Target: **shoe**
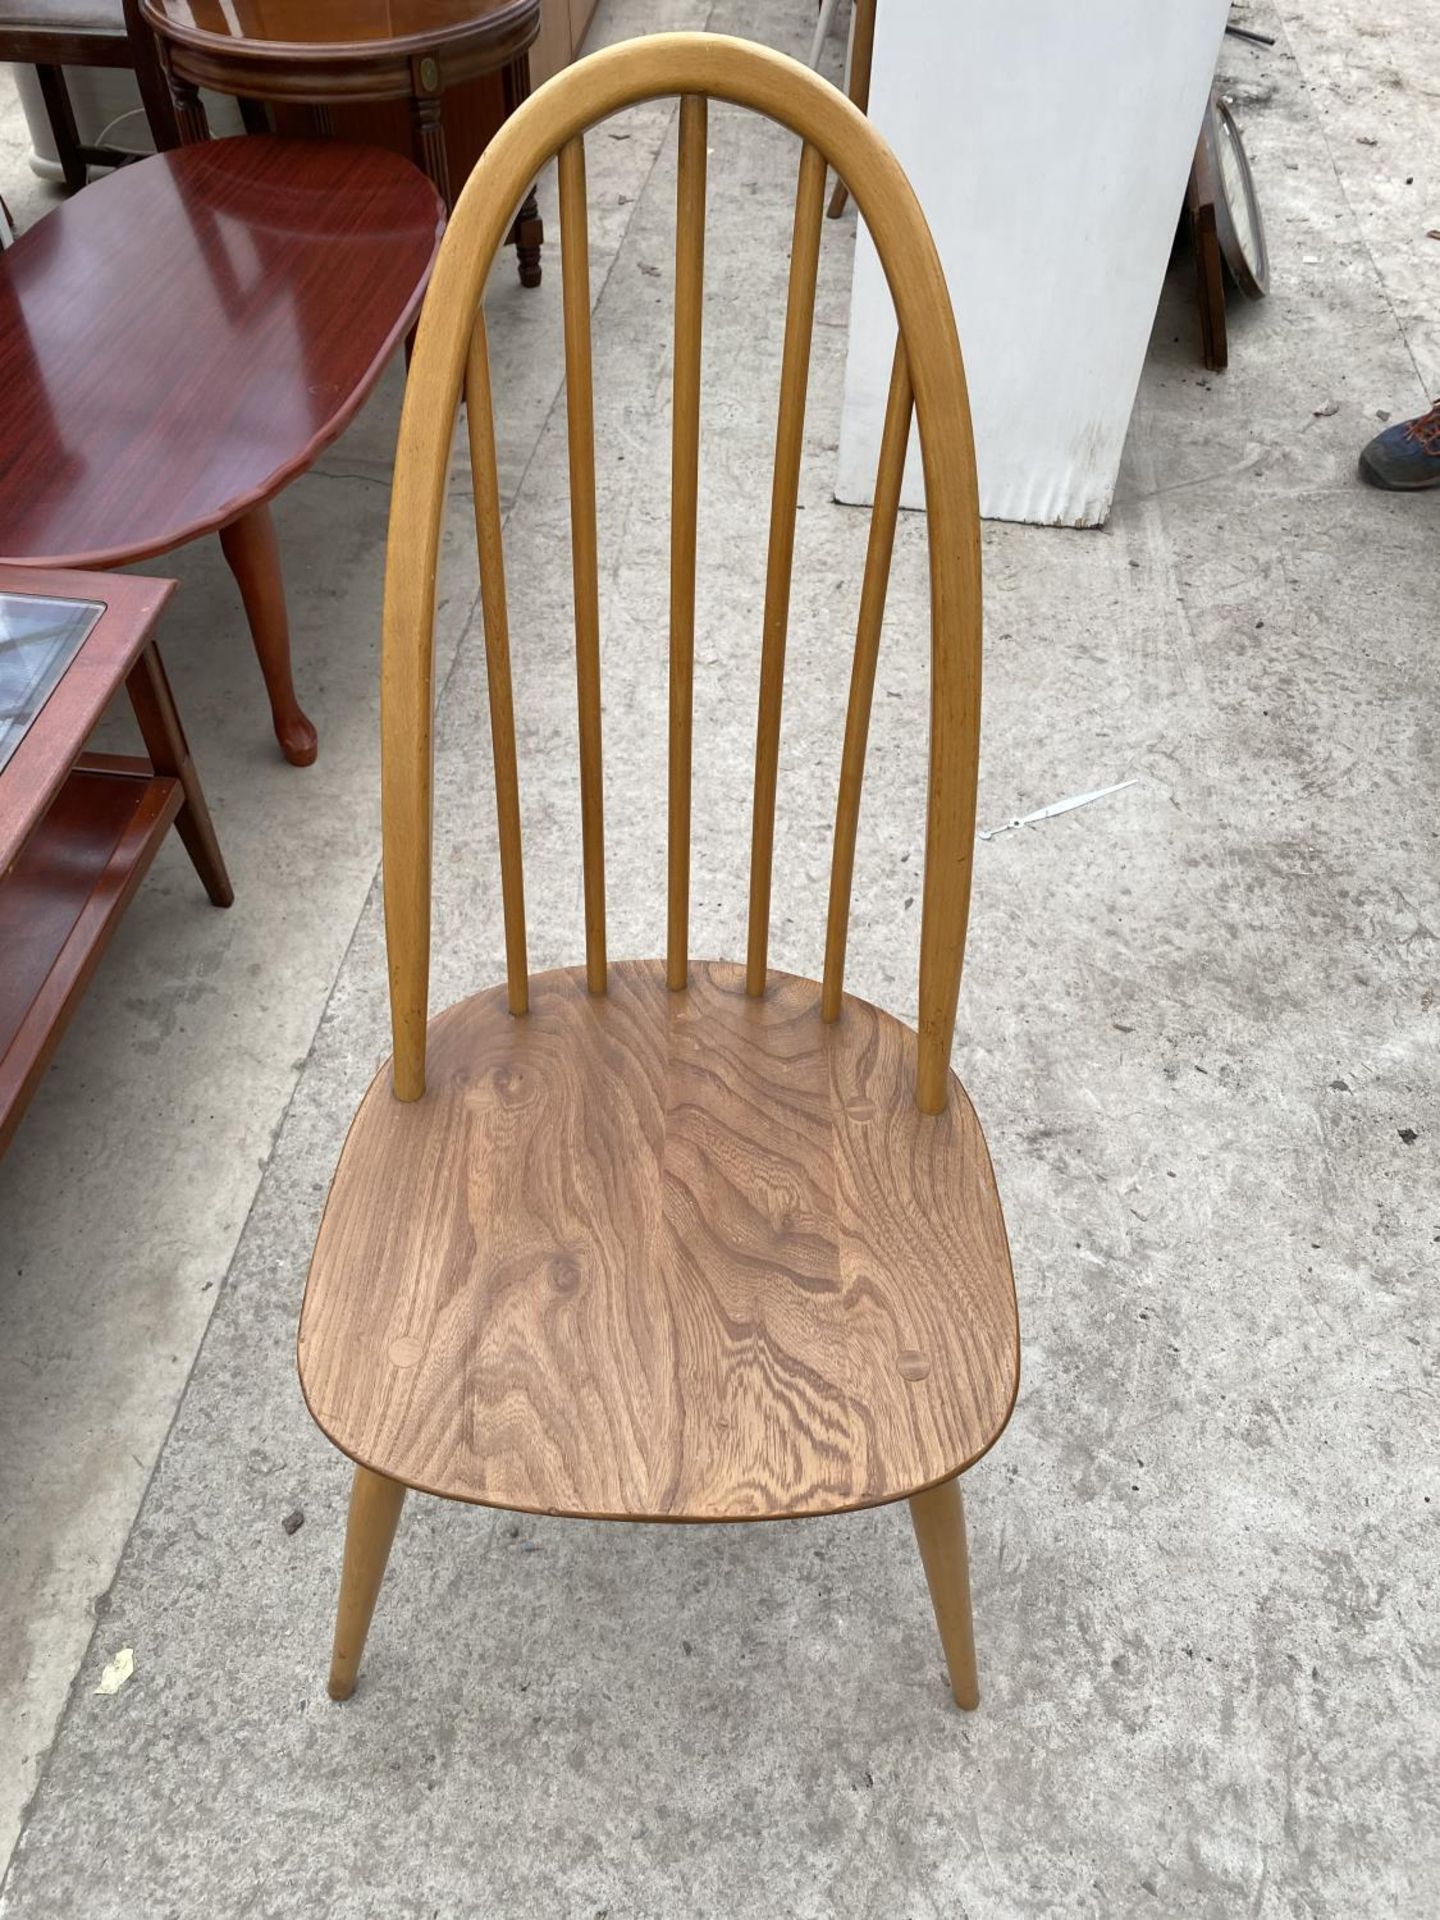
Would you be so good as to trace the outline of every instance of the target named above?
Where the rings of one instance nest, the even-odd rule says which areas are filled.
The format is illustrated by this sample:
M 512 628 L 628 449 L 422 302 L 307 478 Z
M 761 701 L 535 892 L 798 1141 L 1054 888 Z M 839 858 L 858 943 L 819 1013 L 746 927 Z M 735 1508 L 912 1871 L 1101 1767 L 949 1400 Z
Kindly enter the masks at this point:
M 1394 424 L 1377 435 L 1365 446 L 1359 457 L 1359 470 L 1362 478 L 1374 486 L 1388 490 L 1419 490 L 1440 486 L 1440 401 L 1427 412 L 1415 419 Z

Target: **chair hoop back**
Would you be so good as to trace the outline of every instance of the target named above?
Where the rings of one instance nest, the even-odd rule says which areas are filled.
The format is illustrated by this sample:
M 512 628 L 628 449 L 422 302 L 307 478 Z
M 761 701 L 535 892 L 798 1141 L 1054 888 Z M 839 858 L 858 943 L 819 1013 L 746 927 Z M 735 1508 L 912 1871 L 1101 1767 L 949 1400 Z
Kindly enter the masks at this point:
M 482 296 L 489 269 L 531 181 L 558 154 L 580 745 L 587 982 L 594 993 L 606 984 L 598 579 L 583 133 L 612 114 L 655 97 L 680 96 L 671 543 L 668 981 L 677 990 L 687 982 L 691 726 L 707 100 L 714 98 L 757 111 L 797 133 L 802 142 L 784 345 L 763 623 L 746 988 L 765 991 L 781 695 L 809 351 L 827 164 L 843 177 L 872 235 L 893 296 L 899 328 L 870 527 L 840 781 L 822 999 L 826 1019 L 839 1016 L 860 790 L 878 644 L 912 411 L 918 422 L 928 516 L 932 643 L 930 749 L 920 965 L 917 1100 L 927 1113 L 944 1109 L 967 921 L 975 820 L 981 653 L 979 521 L 972 438 L 962 362 L 944 272 L 915 196 L 888 146 L 842 94 L 797 62 L 754 43 L 701 33 L 646 36 L 589 56 L 545 84 L 500 128 L 469 179 L 449 224 L 422 313 L 400 427 L 386 563 L 382 691 L 384 877 L 396 1096 L 414 1100 L 424 1094 L 430 927 L 434 614 L 438 557 L 452 439 L 463 390 L 467 405 L 496 777 L 510 1010 L 528 1006 L 520 827 L 495 439 Z

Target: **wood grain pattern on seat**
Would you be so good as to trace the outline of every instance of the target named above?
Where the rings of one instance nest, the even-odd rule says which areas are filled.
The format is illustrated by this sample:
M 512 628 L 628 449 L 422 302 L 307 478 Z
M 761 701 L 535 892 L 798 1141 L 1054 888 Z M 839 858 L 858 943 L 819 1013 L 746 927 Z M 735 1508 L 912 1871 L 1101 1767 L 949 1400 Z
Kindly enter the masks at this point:
M 927 1116 L 915 1106 L 916 1038 L 901 1022 L 847 995 L 838 1022 L 821 1021 L 819 983 L 774 974 L 763 998 L 747 997 L 742 966 L 696 965 L 688 990 L 670 991 L 658 961 L 612 964 L 608 996 L 588 995 L 583 968 L 534 977 L 528 1015 L 512 1016 L 500 987 L 453 1006 L 430 1024 L 425 1098 L 397 1101 L 385 1068 L 363 1101 L 339 1163 L 311 1266 L 298 1348 L 309 1409 L 339 1447 L 373 1470 L 435 1493 L 502 1507 L 598 1517 L 737 1520 L 835 1511 L 904 1497 L 966 1467 L 999 1436 L 1019 1377 L 1016 1308 L 1001 1210 L 981 1129 L 958 1081 L 945 1112 Z

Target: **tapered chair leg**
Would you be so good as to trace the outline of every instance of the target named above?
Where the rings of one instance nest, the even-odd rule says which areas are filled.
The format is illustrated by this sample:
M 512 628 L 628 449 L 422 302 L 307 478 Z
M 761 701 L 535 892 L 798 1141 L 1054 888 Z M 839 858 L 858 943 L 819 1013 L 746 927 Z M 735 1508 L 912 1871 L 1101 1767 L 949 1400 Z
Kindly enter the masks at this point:
M 332 1700 L 347 1700 L 354 1692 L 360 1662 L 406 1492 L 404 1485 L 357 1465 L 353 1483 L 347 1527 L 342 1576 L 328 1689 Z
M 979 1699 L 970 1592 L 968 1553 L 963 1501 L 957 1477 L 912 1497 L 909 1503 L 956 1704 L 967 1711 L 977 1707 Z
M 316 758 L 318 740 L 316 730 L 297 702 L 292 677 L 289 626 L 277 543 L 269 507 L 262 502 L 219 531 L 222 549 L 240 590 L 270 703 L 275 734 L 284 755 L 293 766 L 310 765 Z

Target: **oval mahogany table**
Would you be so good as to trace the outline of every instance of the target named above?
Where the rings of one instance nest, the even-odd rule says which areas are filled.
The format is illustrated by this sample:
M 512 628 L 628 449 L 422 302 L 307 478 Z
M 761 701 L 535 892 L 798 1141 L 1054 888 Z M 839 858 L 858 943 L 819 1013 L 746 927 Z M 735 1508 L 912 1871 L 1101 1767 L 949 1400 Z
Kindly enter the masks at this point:
M 342 431 L 367 396 L 418 310 L 438 245 L 444 214 L 434 187 L 404 157 L 374 148 L 253 136 L 174 150 L 124 168 L 51 211 L 0 258 L 0 559 L 18 565 L 103 569 L 145 560 L 215 531 L 240 588 L 283 752 L 294 765 L 314 760 L 317 736 L 294 695 L 283 585 L 268 502 Z
M 453 204 L 442 118 L 442 97 L 447 87 L 498 71 L 504 76 L 505 113 L 513 112 L 529 93 L 528 50 L 540 30 L 540 0 L 140 0 L 143 17 L 158 39 L 171 86 L 182 142 L 208 139 L 208 126 L 198 90 L 202 87 L 253 101 L 310 104 L 320 132 L 329 132 L 328 110 L 345 101 L 408 100 L 416 162 L 432 179 L 448 210 Z M 522 285 L 539 285 L 542 231 L 532 187 L 512 232 Z

